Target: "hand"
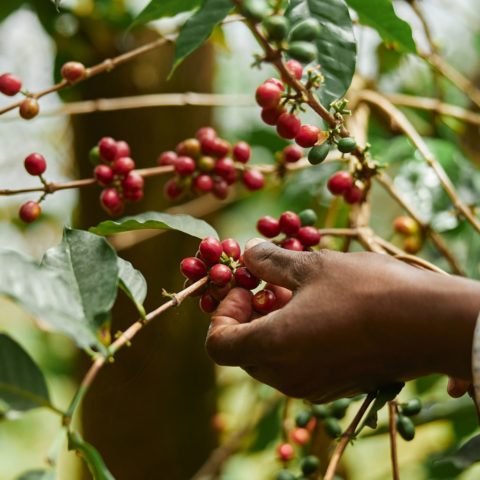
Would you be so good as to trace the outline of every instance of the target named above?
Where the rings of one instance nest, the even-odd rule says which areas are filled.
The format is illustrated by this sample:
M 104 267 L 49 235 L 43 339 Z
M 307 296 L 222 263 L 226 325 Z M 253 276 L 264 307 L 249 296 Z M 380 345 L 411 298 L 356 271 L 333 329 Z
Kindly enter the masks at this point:
M 236 288 L 231 291 L 213 315 L 206 343 L 209 354 L 219 364 L 243 367 L 251 376 L 278 389 L 287 395 L 322 402 L 373 390 L 388 383 L 406 380 L 432 373 L 443 373 L 471 382 L 470 362 L 473 331 L 480 306 L 480 283 L 456 277 L 450 277 L 415 268 L 385 255 L 369 253 L 341 253 L 332 251 L 308 252 L 294 252 L 282 249 L 269 242 L 263 242 L 245 252 L 245 264 L 255 275 L 274 285 L 278 300 L 275 311 L 261 318 L 252 311 L 250 292 Z

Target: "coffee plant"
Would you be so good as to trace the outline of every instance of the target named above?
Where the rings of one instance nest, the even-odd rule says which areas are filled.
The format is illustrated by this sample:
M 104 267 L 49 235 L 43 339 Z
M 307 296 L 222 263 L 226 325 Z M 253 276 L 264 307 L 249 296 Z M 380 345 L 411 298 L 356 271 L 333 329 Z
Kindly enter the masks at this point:
M 136 17 L 126 14 L 122 35 L 150 21 L 178 16 L 177 29 L 114 57 L 89 66 L 73 57 L 56 66 L 58 82 L 39 91 L 14 72 L 0 73 L 1 115 L 37 122 L 42 117 L 44 96 L 74 89 L 167 44 L 174 49 L 170 75 L 210 38 L 217 41 L 230 24 L 243 24 L 242 37 L 256 40 L 257 51 L 251 60 L 252 71 L 260 69 L 262 80 L 248 95 L 247 104 L 254 109 L 261 134 L 229 133 L 222 126 L 198 125 L 178 144 L 160 145 L 149 167 L 137 168 L 138 154 L 125 139 L 109 136 L 107 124 L 90 147 L 91 177 L 62 182 L 54 181 L 41 143 L 23 159 L 24 174 L 36 177 L 39 185 L 25 188 L 1 184 L 0 196 L 29 195 L 18 207 L 19 229 L 32 229 L 48 215 L 50 197 L 71 189 L 96 189 L 104 220 L 86 230 L 65 226 L 61 241 L 44 252 L 40 261 L 14 250 L 0 249 L 0 293 L 34 317 L 39 330 L 59 332 L 70 339 L 92 360 L 68 406 L 53 401 L 44 374 L 26 350 L 8 331 L 0 332 L 0 425 L 32 409 L 44 408 L 59 416 L 57 436 L 43 466 L 27 465 L 18 480 L 58 478 L 58 459 L 64 446 L 79 455 L 95 480 L 113 479 L 114 465 L 107 465 L 98 450 L 82 437 L 77 415 L 100 371 L 108 372 L 110 363 L 168 309 L 179 308 L 190 297 L 198 297 L 199 311 L 212 314 L 234 286 L 251 291 L 252 306 L 257 318 L 280 307 L 276 287 L 253 275 L 244 264 L 240 238 L 230 238 L 190 212 L 193 206 L 207 200 L 215 211 L 228 205 L 240 227 L 286 249 L 301 252 L 323 249 L 372 251 L 436 273 L 480 277 L 480 237 L 478 152 L 467 145 L 473 130 L 478 144 L 480 88 L 446 61 L 430 30 L 428 12 L 417 0 L 398 2 L 415 16 L 428 45 L 417 46 L 410 24 L 396 15 L 392 1 L 326 0 L 152 0 Z M 447 419 L 459 423 L 469 413 L 471 426 L 459 428 L 458 443 L 475 430 L 474 398 L 439 402 L 427 394 L 431 385 L 421 379 L 404 388 L 404 383 L 387 385 L 354 398 L 341 398 L 327 404 L 309 404 L 255 384 L 250 417 L 229 436 L 220 412 L 212 423 L 224 439 L 193 479 L 234 478 L 220 475 L 232 457 L 268 451 L 269 464 L 263 477 L 278 480 L 372 478 L 367 471 L 355 478 L 341 460 L 347 445 L 385 434 L 389 435 L 392 478 L 399 480 L 398 441 L 415 441 L 416 427 Z M 174 256 L 185 282 L 164 286 L 163 292 L 150 292 L 160 306 L 146 313 L 147 283 L 141 272 L 114 250 L 116 236 L 144 232 L 176 231 L 198 239 L 198 250 L 183 258 L 177 251 L 159 252 L 154 261 L 162 268 L 162 257 Z M 427 478 L 452 478 L 480 460 L 480 436 L 474 436 L 425 463 Z M 414 58 L 428 65 L 428 81 L 412 95 L 386 88 L 380 80 L 400 69 L 403 61 Z M 381 40 L 376 52 L 379 72 L 370 80 L 356 72 L 357 40 L 364 30 L 373 29 Z M 25 3 L 42 20 L 76 16 L 76 10 L 59 2 L 11 1 L 0 7 L 0 21 Z M 140 209 L 153 177 L 163 177 L 163 197 L 173 206 L 167 211 L 128 212 L 138 203 Z M 111 312 L 121 290 L 139 312 L 125 331 L 115 331 Z M 239 102 L 233 94 L 219 100 L 214 94 L 170 95 L 167 104 L 189 105 Z M 66 103 L 69 114 L 101 112 L 101 101 Z M 121 98 L 109 99 L 109 109 L 141 108 L 140 96 L 125 108 Z M 277 197 L 276 206 L 261 201 L 269 191 Z M 162 105 L 162 98 L 151 96 L 149 106 Z M 232 206 L 244 204 L 250 209 L 236 214 Z M 263 162 L 268 149 L 271 162 Z M 111 428 L 122 429 L 121 421 Z

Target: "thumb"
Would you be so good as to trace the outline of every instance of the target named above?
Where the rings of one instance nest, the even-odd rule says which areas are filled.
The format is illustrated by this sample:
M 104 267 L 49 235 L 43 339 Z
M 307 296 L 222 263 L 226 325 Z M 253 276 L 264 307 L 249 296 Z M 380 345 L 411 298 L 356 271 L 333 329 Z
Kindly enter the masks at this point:
M 293 290 L 298 289 L 310 272 L 315 258 L 315 254 L 311 252 L 297 252 L 281 248 L 268 241 L 260 241 L 260 239 L 253 239 L 248 242 L 243 256 L 246 267 L 256 276 L 267 282 Z

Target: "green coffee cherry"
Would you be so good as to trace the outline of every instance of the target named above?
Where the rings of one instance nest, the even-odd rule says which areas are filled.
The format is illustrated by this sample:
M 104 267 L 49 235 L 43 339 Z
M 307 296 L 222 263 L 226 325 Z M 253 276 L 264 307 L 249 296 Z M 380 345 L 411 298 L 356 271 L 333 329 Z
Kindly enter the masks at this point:
M 277 480 L 296 480 L 296 476 L 294 474 L 287 470 L 282 470 L 277 474 L 276 479 Z
M 290 43 L 289 47 L 287 50 L 288 55 L 294 59 L 302 63 L 307 64 L 313 62 L 317 57 L 317 49 L 314 44 L 303 41 L 297 41 Z
M 307 426 L 312 417 L 313 416 L 311 412 L 307 411 L 303 411 L 296 415 L 295 422 L 297 426 L 297 427 L 304 428 Z
M 275 16 L 268 17 L 263 20 L 262 25 L 266 33 L 268 40 L 273 41 L 281 42 L 286 38 L 288 33 L 289 25 L 288 19 L 283 16 L 279 16 L 275 15 Z
M 309 18 L 298 23 L 292 28 L 290 35 L 290 39 L 292 42 L 297 41 L 304 41 L 308 42 L 316 40 L 320 36 L 321 30 L 321 26 L 318 21 L 313 18 Z
M 312 147 L 308 155 L 308 161 L 313 165 L 317 165 L 324 161 L 328 155 L 331 147 L 330 143 L 324 142 L 323 144 L 316 146 Z
M 349 153 L 355 150 L 357 146 L 357 144 L 356 140 L 352 137 L 344 137 L 339 140 L 337 146 L 339 151 L 343 153 Z
M 244 0 L 240 8 L 241 12 L 246 18 L 259 22 L 261 21 L 269 15 L 271 11 L 267 1 L 265 0 Z
M 403 439 L 407 441 L 411 441 L 415 435 L 415 426 L 410 418 L 403 415 L 398 415 L 396 424 L 398 432 Z
M 89 153 L 89 159 L 91 163 L 91 164 L 95 166 L 100 164 L 101 162 L 101 160 L 98 146 L 96 146 L 92 148 Z
M 345 415 L 348 408 L 351 402 L 351 400 L 346 398 L 345 399 L 341 399 L 334 401 L 331 405 L 331 411 L 333 416 L 338 419 L 342 419 Z
M 401 405 L 402 414 L 408 416 L 412 416 L 416 415 L 420 412 L 422 408 L 422 404 L 419 398 L 413 398 L 407 402 L 402 404 Z
M 331 416 L 331 411 L 329 406 L 327 405 L 313 405 L 312 408 L 312 412 L 315 417 L 322 419 L 324 419 L 330 416 Z
M 304 475 L 310 475 L 314 473 L 319 467 L 320 462 L 318 458 L 317 457 L 313 455 L 309 455 L 309 456 L 304 457 L 301 462 L 301 469 Z
M 298 215 L 301 221 L 302 226 L 311 226 L 315 225 L 318 219 L 317 215 L 314 210 L 310 209 L 306 209 L 299 213 Z M 317 405 L 314 405 L 312 409 L 312 413 L 315 407 L 317 407 Z M 319 406 L 321 407 L 321 405 L 318 405 Z
M 332 417 L 330 417 L 325 419 L 324 423 L 324 427 L 326 432 L 330 437 L 335 438 L 336 438 L 341 435 L 342 431 L 342 429 L 337 419 Z

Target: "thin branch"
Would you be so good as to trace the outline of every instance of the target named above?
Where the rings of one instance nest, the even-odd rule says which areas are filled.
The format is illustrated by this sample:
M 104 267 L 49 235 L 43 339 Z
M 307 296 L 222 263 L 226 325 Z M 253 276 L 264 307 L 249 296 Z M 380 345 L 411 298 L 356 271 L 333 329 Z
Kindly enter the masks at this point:
M 392 480 L 400 480 L 398 460 L 397 447 L 397 439 L 396 416 L 396 403 L 397 402 L 393 401 L 388 402 L 389 420 L 390 451 L 392 468 Z
M 331 458 L 324 477 L 324 480 L 333 480 L 340 460 L 350 440 L 354 437 L 355 431 L 369 406 L 375 398 L 375 393 L 369 393 L 363 402 L 357 413 L 345 432 L 342 435 Z

